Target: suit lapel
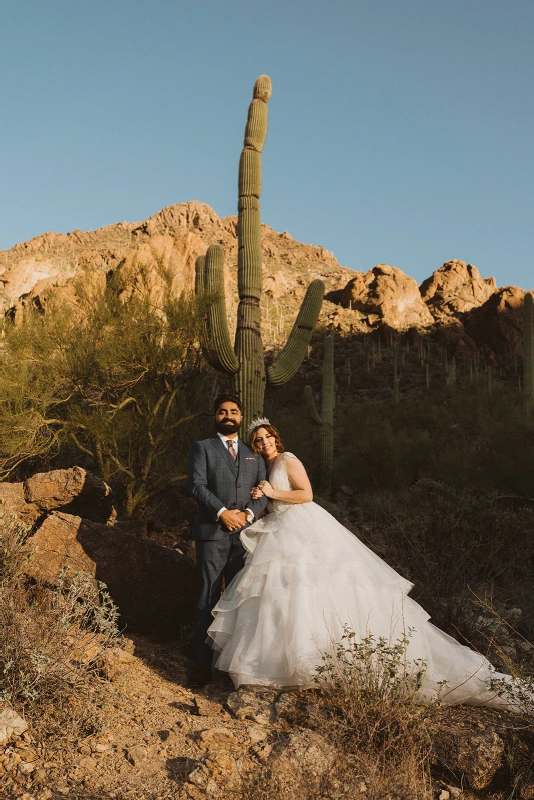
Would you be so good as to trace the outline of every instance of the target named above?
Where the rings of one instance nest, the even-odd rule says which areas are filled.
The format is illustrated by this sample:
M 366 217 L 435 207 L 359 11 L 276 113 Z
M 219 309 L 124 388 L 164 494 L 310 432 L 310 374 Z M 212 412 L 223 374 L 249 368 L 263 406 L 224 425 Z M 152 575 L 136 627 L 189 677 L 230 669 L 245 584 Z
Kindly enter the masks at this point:
M 248 465 L 252 463 L 256 466 L 256 462 L 247 461 L 247 457 L 249 459 L 254 455 L 252 450 L 240 440 L 239 445 L 238 478 L 240 479 L 245 473 L 248 468 Z
M 235 463 L 227 448 L 219 436 L 211 438 L 211 442 L 222 455 L 224 458 L 227 465 L 235 478 L 236 472 Z M 238 447 L 242 446 L 240 441 Z M 239 459 L 239 463 L 241 464 L 241 459 Z

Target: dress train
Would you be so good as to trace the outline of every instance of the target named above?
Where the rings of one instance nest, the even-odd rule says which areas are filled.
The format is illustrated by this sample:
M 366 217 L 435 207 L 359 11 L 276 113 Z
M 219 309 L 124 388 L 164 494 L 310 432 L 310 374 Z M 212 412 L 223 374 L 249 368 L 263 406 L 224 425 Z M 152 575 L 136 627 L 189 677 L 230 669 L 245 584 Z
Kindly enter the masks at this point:
M 244 568 L 231 582 L 213 611 L 214 621 L 207 632 L 218 655 L 215 664 L 218 669 L 229 673 L 235 685 L 251 684 L 281 688 L 314 686 L 315 669 L 323 663 L 322 654 L 331 651 L 333 643 L 340 640 L 347 626 L 360 640 L 371 634 L 377 641 L 381 636 L 391 645 L 406 637 L 406 660 L 415 667 L 421 659 L 426 666 L 417 698 L 424 702 L 433 700 L 438 692 L 446 705 L 464 703 L 509 709 L 509 702 L 489 687 L 492 679 L 511 681 L 511 677 L 497 672 L 483 656 L 462 645 L 433 625 L 424 609 L 408 596 L 413 585 L 397 573 L 325 510 L 316 503 L 292 504 L 269 500 L 267 515 L 242 532 L 241 539 L 247 552 Z M 285 464 L 293 455 L 285 452 L 277 459 L 269 479 L 275 490 L 292 489 Z

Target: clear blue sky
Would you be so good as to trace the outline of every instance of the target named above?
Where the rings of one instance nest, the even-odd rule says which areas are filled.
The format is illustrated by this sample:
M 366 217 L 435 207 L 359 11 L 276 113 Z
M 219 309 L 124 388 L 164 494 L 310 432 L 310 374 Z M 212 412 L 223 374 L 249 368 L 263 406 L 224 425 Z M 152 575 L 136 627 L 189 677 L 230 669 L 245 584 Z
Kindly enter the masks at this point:
M 150 0 L 3 0 L 0 7 L 1 143 L 0 249 L 50 230 L 91 229 L 123 220 L 140 221 L 167 205 L 195 199 L 209 203 L 220 216 L 236 213 L 237 166 L 251 89 L 258 74 L 269 73 L 273 82 L 268 136 L 264 152 L 262 221 L 305 242 L 325 245 L 345 266 L 364 271 L 385 260 L 421 281 L 446 260 L 457 258 L 475 263 L 485 277 L 494 275 L 498 283 L 534 288 L 533 192 L 534 188 L 534 2 L 530 0 L 248 0 Z

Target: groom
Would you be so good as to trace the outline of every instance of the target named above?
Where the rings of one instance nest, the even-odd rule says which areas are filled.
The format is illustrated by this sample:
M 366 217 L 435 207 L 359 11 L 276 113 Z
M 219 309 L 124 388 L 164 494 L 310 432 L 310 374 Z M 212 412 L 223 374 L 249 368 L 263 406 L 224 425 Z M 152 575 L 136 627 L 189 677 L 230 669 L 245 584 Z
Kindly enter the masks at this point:
M 264 461 L 246 444 L 238 438 L 238 431 L 242 421 L 243 409 L 239 399 L 225 394 L 217 398 L 214 409 L 217 434 L 212 438 L 195 442 L 191 449 L 188 468 L 189 489 L 198 505 L 191 538 L 195 540 L 198 587 L 195 626 L 195 639 L 197 666 L 194 685 L 204 686 L 211 678 L 212 651 L 206 632 L 213 619 L 211 612 L 220 597 L 223 577 L 227 585 L 243 567 L 245 551 L 239 537 L 239 532 L 261 514 L 266 505 L 267 497 L 251 500 L 251 489 L 267 476 Z

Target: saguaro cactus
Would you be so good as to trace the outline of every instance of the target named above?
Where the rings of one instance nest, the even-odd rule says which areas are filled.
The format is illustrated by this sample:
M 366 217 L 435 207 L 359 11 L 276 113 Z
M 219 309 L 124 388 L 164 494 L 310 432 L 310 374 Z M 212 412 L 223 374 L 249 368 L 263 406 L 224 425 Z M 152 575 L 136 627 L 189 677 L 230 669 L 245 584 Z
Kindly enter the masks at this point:
M 524 323 L 523 346 L 523 392 L 525 409 L 529 416 L 532 412 L 534 401 L 534 324 L 533 297 L 531 292 L 526 292 L 524 300 Z
M 312 421 L 321 427 L 321 491 L 325 496 L 329 496 L 331 492 L 333 476 L 333 454 L 334 446 L 333 441 L 335 394 L 334 361 L 334 337 L 328 334 L 324 341 L 324 351 L 322 377 L 322 400 L 321 415 L 319 415 L 315 404 L 311 387 L 306 385 L 304 392 L 306 404 Z
M 275 386 L 283 385 L 294 376 L 306 355 L 309 342 L 318 317 L 324 294 L 324 283 L 315 279 L 309 286 L 287 343 L 276 359 L 266 370 L 261 332 L 261 318 L 262 268 L 260 202 L 261 184 L 261 154 L 267 133 L 268 101 L 271 95 L 271 80 L 263 74 L 255 83 L 252 102 L 249 107 L 243 147 L 239 165 L 238 236 L 238 281 L 239 301 L 235 342 L 233 348 L 228 327 L 223 280 L 224 253 L 219 245 L 210 245 L 205 256 L 196 260 L 196 291 L 198 296 L 204 296 L 207 307 L 203 346 L 206 359 L 215 368 L 232 376 L 233 389 L 245 406 L 244 428 L 253 417 L 263 415 L 263 404 L 266 381 Z

